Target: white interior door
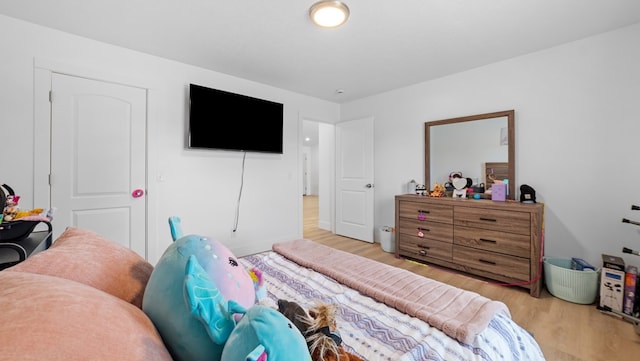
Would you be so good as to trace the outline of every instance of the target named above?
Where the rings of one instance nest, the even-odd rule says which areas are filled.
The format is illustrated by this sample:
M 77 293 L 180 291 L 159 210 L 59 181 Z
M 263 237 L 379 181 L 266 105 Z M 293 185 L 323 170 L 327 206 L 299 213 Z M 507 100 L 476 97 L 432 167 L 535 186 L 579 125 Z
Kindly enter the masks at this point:
M 373 118 L 365 118 L 336 124 L 336 234 L 373 243 L 374 225 L 374 178 Z
M 135 251 L 146 258 L 146 111 L 147 97 L 145 89 L 71 76 L 53 73 L 51 85 L 51 171 L 50 175 L 51 205 L 58 208 L 54 218 L 54 230 L 58 235 L 68 226 L 80 227 L 90 229 Z

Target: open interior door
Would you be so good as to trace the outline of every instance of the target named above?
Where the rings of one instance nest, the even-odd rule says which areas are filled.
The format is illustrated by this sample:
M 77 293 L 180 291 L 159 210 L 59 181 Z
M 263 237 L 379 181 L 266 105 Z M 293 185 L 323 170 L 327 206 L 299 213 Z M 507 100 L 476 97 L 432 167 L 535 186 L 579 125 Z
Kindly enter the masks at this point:
M 336 234 L 373 243 L 374 227 L 374 179 L 373 118 L 364 118 L 336 124 Z

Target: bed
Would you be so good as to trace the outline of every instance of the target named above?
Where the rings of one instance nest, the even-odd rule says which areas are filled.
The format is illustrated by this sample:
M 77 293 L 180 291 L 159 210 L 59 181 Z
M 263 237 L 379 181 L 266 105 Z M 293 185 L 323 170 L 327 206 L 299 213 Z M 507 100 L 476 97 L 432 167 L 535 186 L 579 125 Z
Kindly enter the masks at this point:
M 266 302 L 274 304 L 280 299 L 295 301 L 307 310 L 318 302 L 336 303 L 339 307 L 337 322 L 344 344 L 348 351 L 372 361 L 447 360 L 545 360 L 540 347 L 531 335 L 512 320 L 507 307 L 503 303 L 420 276 L 405 270 L 335 249 L 307 240 L 296 240 L 274 244 L 272 251 L 240 258 L 240 262 L 247 268 L 256 267 L 261 270 L 268 290 Z

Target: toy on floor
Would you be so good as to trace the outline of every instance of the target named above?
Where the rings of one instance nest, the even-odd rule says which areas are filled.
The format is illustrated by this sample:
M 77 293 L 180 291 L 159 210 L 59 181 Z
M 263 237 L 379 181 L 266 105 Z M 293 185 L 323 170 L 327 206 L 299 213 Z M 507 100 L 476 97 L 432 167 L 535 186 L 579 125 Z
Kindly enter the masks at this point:
M 342 340 L 337 328 L 336 318 L 337 306 L 334 304 L 324 303 L 320 303 L 310 309 L 308 313 L 297 303 L 280 299 L 278 302 L 278 310 L 298 327 L 303 335 L 305 335 L 311 357 L 313 361 L 364 361 L 362 358 L 345 350 L 342 344 Z

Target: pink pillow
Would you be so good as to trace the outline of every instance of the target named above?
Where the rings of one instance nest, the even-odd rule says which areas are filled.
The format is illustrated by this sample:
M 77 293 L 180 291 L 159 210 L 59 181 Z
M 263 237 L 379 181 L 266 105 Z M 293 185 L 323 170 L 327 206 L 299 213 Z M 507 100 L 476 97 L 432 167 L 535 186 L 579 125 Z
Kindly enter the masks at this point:
M 90 360 L 95 361 L 110 360 L 171 360 L 171 357 L 150 319 L 138 308 L 113 296 L 79 283 L 51 276 L 7 270 L 0 272 L 0 339 L 0 359 L 5 360 Z
M 48 275 L 64 278 L 75 281 L 94 287 L 135 305 L 141 309 L 145 287 L 154 267 L 133 251 L 105 238 L 90 230 L 70 227 L 66 229 L 54 243 L 50 249 L 32 256 L 25 261 L 8 269 L 10 270 Z

